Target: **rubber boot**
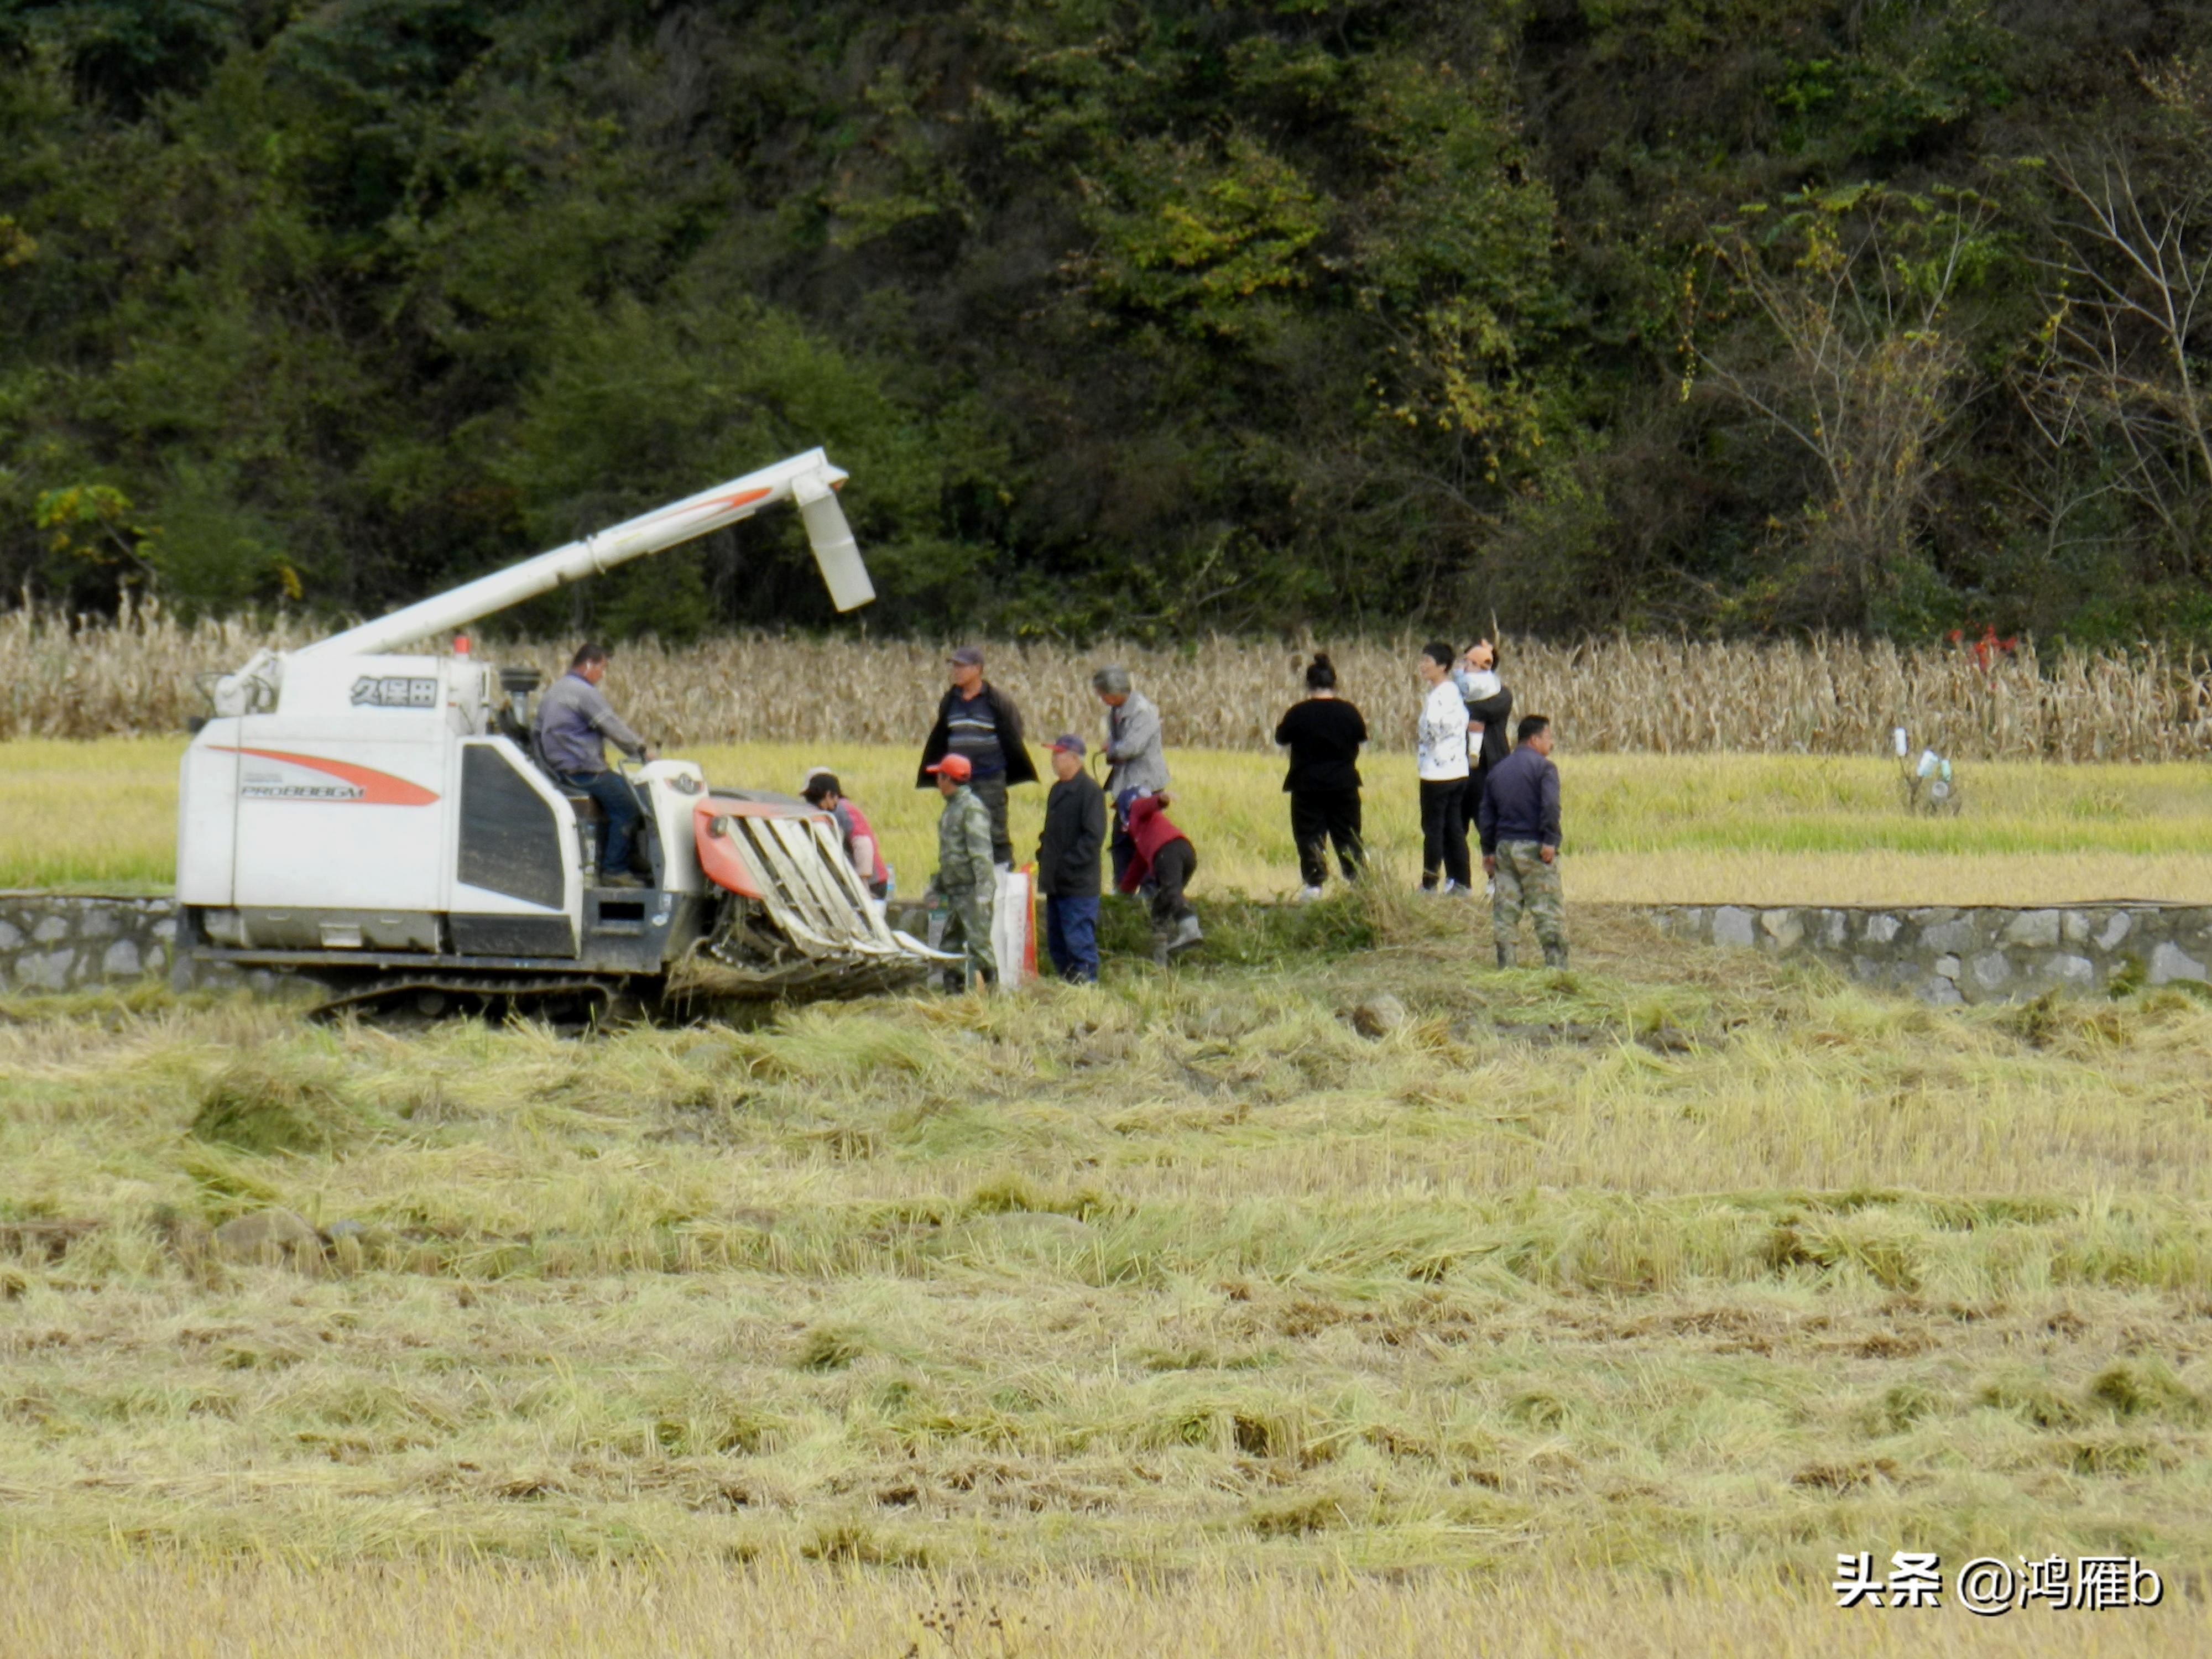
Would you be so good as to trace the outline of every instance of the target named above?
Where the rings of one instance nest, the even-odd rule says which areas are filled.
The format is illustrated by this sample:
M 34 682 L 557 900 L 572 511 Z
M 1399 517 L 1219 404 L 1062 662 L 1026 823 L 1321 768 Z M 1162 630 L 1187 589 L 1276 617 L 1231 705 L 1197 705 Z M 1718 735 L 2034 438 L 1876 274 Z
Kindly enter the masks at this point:
M 1557 945 L 1545 945 L 1544 949 L 1545 965 L 1548 968 L 1564 969 L 1568 967 L 1568 951 L 1566 945 L 1563 943 Z
M 1500 969 L 1514 968 L 1516 964 L 1516 946 L 1511 944 L 1499 943 L 1496 945 L 1497 965 Z
M 1167 941 L 1164 947 L 1166 952 L 1172 954 L 1189 949 L 1202 942 L 1203 935 L 1199 918 L 1194 914 L 1182 919 L 1175 933 Z

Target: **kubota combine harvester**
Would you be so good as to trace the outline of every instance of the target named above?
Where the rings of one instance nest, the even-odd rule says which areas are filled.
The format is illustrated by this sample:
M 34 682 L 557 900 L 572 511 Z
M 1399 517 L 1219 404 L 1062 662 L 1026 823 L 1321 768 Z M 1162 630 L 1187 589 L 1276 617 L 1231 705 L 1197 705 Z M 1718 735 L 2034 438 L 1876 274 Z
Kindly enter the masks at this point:
M 843 996 L 914 982 L 945 958 L 887 925 L 870 903 L 828 817 L 792 796 L 711 786 L 696 763 L 663 759 L 625 771 L 646 817 L 640 831 L 651 872 L 643 889 L 596 885 L 597 804 L 563 789 L 529 754 L 530 704 L 541 683 L 536 670 L 496 670 L 471 654 L 397 654 L 534 595 L 708 533 L 787 499 L 794 502 L 836 608 L 845 611 L 872 600 L 874 592 L 834 492 L 848 476 L 816 449 L 295 651 L 263 651 L 214 685 L 214 714 L 194 735 L 182 767 L 178 866 L 180 971 L 210 962 L 289 971 L 321 982 L 336 1006 L 398 1002 L 430 1014 L 459 1004 L 611 1008 L 675 997 Z

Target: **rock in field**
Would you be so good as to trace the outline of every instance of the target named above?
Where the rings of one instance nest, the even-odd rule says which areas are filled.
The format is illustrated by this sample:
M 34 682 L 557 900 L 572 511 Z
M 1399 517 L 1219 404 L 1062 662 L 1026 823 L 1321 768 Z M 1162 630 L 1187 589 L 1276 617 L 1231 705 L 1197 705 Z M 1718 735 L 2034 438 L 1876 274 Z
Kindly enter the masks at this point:
M 1352 1011 L 1351 1021 L 1355 1030 L 1363 1036 L 1378 1040 L 1405 1027 L 1409 1022 L 1409 1013 L 1402 1001 L 1394 995 L 1385 992 L 1364 1001 Z
M 216 1230 L 214 1237 L 216 1250 L 222 1258 L 234 1263 L 288 1267 L 309 1276 L 322 1277 L 328 1267 L 321 1235 L 295 1213 L 285 1209 L 271 1209 L 234 1218 Z

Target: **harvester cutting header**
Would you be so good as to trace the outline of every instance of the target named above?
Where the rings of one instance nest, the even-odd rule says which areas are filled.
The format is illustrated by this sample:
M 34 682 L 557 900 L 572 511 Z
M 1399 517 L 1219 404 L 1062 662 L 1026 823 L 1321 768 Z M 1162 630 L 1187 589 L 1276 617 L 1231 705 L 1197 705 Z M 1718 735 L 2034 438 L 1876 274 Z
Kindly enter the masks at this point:
M 834 604 L 848 611 L 875 597 L 835 491 L 848 477 L 817 448 L 289 653 L 264 650 L 214 684 L 214 714 L 193 737 L 182 768 L 177 890 L 185 930 L 179 960 L 293 970 L 330 984 L 339 1003 L 411 1002 L 432 1012 L 455 1000 L 651 1001 L 665 993 L 729 997 L 852 994 L 914 981 L 939 957 L 881 920 L 843 853 L 828 816 L 787 795 L 711 787 L 696 763 L 659 759 L 623 773 L 643 816 L 641 886 L 603 885 L 597 873 L 600 807 L 564 787 L 529 753 L 530 704 L 541 682 L 536 670 L 498 670 L 469 654 L 398 654 L 539 593 L 707 534 L 787 499 L 796 504 Z

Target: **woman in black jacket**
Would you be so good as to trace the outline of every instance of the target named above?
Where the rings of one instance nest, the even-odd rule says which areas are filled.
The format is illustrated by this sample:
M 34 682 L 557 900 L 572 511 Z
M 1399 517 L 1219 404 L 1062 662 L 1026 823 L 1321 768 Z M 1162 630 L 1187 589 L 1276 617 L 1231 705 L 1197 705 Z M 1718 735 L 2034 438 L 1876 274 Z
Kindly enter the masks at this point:
M 1319 898 L 1327 876 L 1326 848 L 1334 842 L 1344 879 L 1353 880 L 1362 867 L 1360 778 L 1355 763 L 1369 733 L 1358 708 L 1337 696 L 1335 672 L 1326 654 L 1316 653 L 1304 674 L 1309 696 L 1288 710 L 1275 732 L 1275 743 L 1289 748 L 1289 768 L 1284 787 L 1291 797 L 1291 830 L 1299 856 L 1302 881 L 1301 901 Z

